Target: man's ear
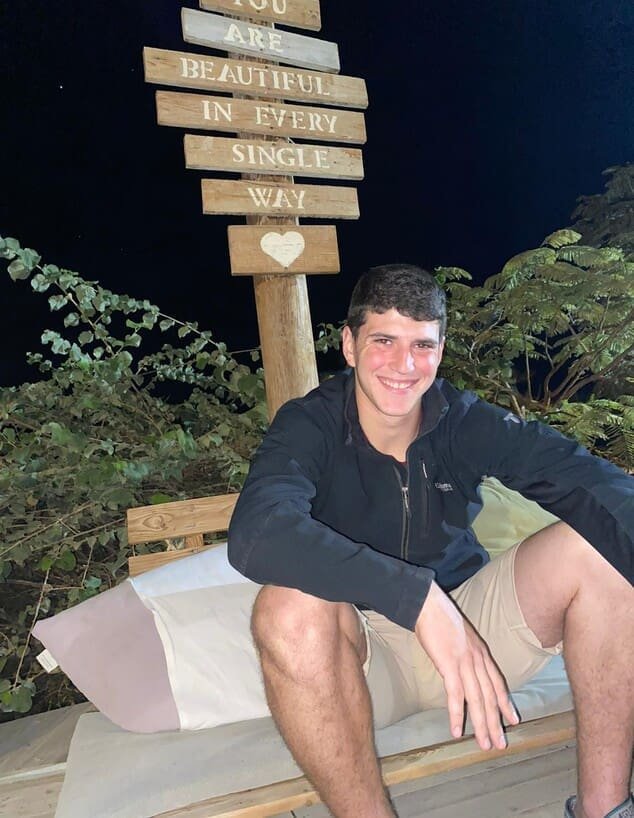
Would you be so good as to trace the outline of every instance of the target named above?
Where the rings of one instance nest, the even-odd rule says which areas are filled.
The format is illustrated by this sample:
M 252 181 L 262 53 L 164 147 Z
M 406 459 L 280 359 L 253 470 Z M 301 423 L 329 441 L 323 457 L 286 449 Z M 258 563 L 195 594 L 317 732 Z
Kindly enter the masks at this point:
M 348 366 L 353 367 L 355 366 L 355 357 L 354 338 L 349 326 L 344 326 L 342 332 L 342 351 Z

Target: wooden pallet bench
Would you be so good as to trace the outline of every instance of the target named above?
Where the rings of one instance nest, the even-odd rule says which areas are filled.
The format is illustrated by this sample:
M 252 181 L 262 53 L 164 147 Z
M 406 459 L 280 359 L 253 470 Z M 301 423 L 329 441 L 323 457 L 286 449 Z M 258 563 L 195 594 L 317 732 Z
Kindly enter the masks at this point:
M 134 576 L 214 546 L 204 542 L 204 535 L 217 535 L 227 530 L 238 494 L 229 494 L 129 509 L 127 515 L 128 537 L 131 546 L 165 540 L 166 551 L 131 556 L 129 562 L 130 575 Z M 575 737 L 574 719 L 571 711 L 520 724 L 508 730 L 508 749 L 483 752 L 471 737 L 416 749 L 382 758 L 381 762 L 385 783 L 389 786 L 454 770 L 505 756 L 534 751 L 571 741 Z M 161 814 L 158 818 L 263 818 L 318 803 L 319 797 L 305 776 L 267 786 L 221 796 Z

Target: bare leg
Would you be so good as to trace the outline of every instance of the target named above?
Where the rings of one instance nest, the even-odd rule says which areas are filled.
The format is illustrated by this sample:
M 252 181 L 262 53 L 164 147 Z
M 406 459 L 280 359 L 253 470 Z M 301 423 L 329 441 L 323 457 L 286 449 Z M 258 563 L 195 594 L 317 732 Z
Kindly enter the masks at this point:
M 601 818 L 628 797 L 634 736 L 634 588 L 591 546 L 565 523 L 557 523 L 528 539 L 518 550 L 515 567 L 515 579 L 519 603 L 527 623 L 545 647 L 553 646 L 563 639 L 565 660 L 574 698 L 577 726 L 578 760 L 578 796 L 575 809 L 577 818 Z
M 365 653 L 365 642 L 356 613 L 351 605 L 327 602 L 294 590 L 267 585 L 259 594 L 254 608 L 252 629 L 260 655 L 268 702 L 277 725 L 294 757 L 336 818 L 395 818 L 382 782 L 375 750 L 370 697 L 362 670 Z

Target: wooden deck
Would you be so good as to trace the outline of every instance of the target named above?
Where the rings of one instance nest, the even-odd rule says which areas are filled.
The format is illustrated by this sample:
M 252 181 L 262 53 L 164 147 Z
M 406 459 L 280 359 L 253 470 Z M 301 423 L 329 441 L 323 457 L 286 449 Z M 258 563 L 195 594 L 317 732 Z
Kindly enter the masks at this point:
M 575 789 L 575 747 L 564 743 L 548 750 L 493 761 L 393 787 L 391 791 L 395 807 L 400 818 L 510 818 L 515 815 L 524 818 L 562 818 L 564 801 Z M 293 812 L 294 818 L 325 818 L 330 814 L 321 804 L 310 808 Z
M 573 744 L 564 744 L 522 755 L 503 757 L 466 768 L 394 786 L 392 792 L 399 818 L 454 818 L 480 816 L 488 818 L 508 818 L 515 815 L 524 818 L 562 818 L 564 799 L 575 790 L 575 753 Z M 66 756 L 73 731 L 80 715 L 92 708 L 87 704 L 39 715 L 0 726 L 0 818 L 54 818 L 56 804 L 64 777 Z M 284 818 L 325 818 L 330 813 L 321 805 L 284 813 Z
M 540 753 L 499 759 L 472 767 L 392 787 L 395 804 L 401 818 L 443 818 L 480 815 L 490 818 L 508 818 L 511 814 L 531 818 L 561 818 L 563 801 L 574 789 L 574 748 L 564 744 Z M 0 727 L 0 818 L 54 818 L 56 804 L 63 781 L 67 751 L 77 720 L 81 714 L 91 709 L 91 705 L 78 705 L 38 716 L 28 717 Z M 284 814 L 285 818 L 323 818 L 329 814 L 321 804 Z
M 0 726 L 0 818 L 53 818 L 64 777 L 68 750 L 71 738 L 80 715 L 94 709 L 89 703 L 17 720 Z

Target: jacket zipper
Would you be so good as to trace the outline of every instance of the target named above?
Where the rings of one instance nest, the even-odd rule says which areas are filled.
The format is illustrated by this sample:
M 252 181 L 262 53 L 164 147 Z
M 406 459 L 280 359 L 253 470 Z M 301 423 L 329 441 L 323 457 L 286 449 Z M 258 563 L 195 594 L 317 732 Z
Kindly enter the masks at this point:
M 424 490 L 422 494 L 423 503 L 422 514 L 422 530 L 425 535 L 429 529 L 429 479 L 425 463 L 422 459 L 421 462 L 422 470 L 424 478 Z
M 408 555 L 410 516 L 409 489 L 409 468 L 407 465 L 407 484 L 403 483 L 399 469 L 394 465 L 394 470 L 398 480 L 401 491 L 402 505 L 402 533 L 401 546 L 400 550 L 402 559 L 406 560 Z

